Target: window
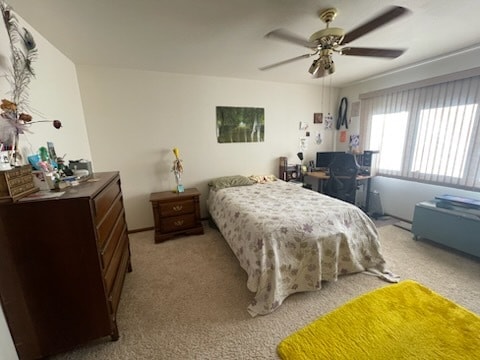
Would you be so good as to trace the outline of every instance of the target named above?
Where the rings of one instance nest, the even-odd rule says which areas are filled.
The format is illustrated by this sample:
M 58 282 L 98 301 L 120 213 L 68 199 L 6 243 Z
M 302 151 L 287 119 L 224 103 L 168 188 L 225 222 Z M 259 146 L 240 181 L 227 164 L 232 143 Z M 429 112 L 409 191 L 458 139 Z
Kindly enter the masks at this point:
M 451 81 L 434 85 L 388 93 L 362 99 L 362 118 L 367 140 L 365 148 L 372 150 L 379 150 L 379 174 L 382 175 L 469 189 L 474 190 L 480 189 L 480 133 L 478 104 L 480 103 L 480 75 L 464 79 Z
M 414 157 L 411 170 L 415 172 L 455 178 L 461 178 L 465 174 L 468 151 L 471 140 L 474 116 L 477 109 L 477 104 L 421 110 L 419 120 L 419 124 L 415 142 Z M 461 118 L 461 122 L 456 120 Z
M 408 112 L 400 112 L 398 113 L 375 115 L 372 118 L 372 129 L 370 145 L 370 149 L 382 149 L 382 155 L 380 158 L 379 166 L 383 169 L 400 172 L 403 158 L 401 149 L 403 149 L 405 143 Z

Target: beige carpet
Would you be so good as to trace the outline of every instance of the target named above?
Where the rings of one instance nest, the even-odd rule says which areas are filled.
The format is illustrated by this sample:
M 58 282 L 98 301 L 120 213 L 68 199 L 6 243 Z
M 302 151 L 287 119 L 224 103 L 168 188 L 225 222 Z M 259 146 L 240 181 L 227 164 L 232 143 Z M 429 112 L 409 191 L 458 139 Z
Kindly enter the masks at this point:
M 284 338 L 315 319 L 363 293 L 389 284 L 375 277 L 362 274 L 344 276 L 334 283 L 326 283 L 321 291 L 291 295 L 273 314 L 251 318 L 245 310 L 252 296 L 246 287 L 246 275 L 218 232 L 207 227 L 205 235 L 179 238 L 159 244 L 153 244 L 153 231 L 131 234 L 132 263 L 134 271 L 127 276 L 118 315 L 120 338 L 116 343 L 104 339 L 59 356 L 54 359 L 233 359 L 277 359 L 276 346 Z M 433 245 L 427 242 L 413 240 L 410 232 L 391 225 L 380 228 L 383 252 L 391 270 L 405 279 L 413 279 L 480 315 L 480 261 L 456 253 Z

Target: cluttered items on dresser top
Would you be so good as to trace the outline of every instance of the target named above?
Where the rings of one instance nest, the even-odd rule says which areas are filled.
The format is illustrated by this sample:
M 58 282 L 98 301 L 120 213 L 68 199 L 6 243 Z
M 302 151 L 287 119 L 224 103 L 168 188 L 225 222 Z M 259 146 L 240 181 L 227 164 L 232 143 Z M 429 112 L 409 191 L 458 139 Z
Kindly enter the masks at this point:
M 43 192 L 42 196 L 47 197 L 53 196 L 53 193 L 49 195 L 45 194 L 53 190 L 59 190 L 76 185 L 91 178 L 93 174 L 91 162 L 84 160 L 71 161 L 67 164 L 64 160 L 65 156 L 61 157 L 56 156 L 52 143 L 47 143 L 49 147 L 40 147 L 37 153 L 27 156 L 28 164 L 12 166 L 8 162 L 6 166 L 0 167 L 0 203 L 5 202 L 15 202 L 34 195 L 34 193 Z M 10 154 L 6 154 L 7 161 L 11 158 Z
M 52 143 L 48 142 L 46 147 L 39 147 L 37 154 L 28 156 L 28 160 L 33 170 L 34 180 L 37 187 L 41 190 L 48 190 L 61 189 L 70 186 L 78 185 L 79 182 L 88 178 L 92 173 L 91 161 L 79 160 L 74 161 L 70 160 L 68 164 L 64 160 L 66 154 L 61 157 L 57 156 Z

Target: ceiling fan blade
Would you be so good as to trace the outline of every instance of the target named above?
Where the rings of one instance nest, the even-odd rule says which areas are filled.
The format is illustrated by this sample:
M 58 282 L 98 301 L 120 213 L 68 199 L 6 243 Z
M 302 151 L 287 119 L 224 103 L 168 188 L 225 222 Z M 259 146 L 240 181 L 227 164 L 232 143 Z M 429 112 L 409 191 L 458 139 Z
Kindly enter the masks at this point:
M 290 32 L 284 29 L 277 29 L 270 32 L 265 35 L 265 38 L 269 38 L 288 42 L 305 47 L 310 48 L 316 48 L 316 44 L 310 42 L 306 39 L 300 36 Z
M 343 39 L 342 44 L 346 44 L 386 24 L 396 19 L 411 12 L 406 8 L 397 6 L 393 6 L 388 8 L 385 12 L 367 22 L 351 31 L 346 34 Z
M 347 47 L 340 50 L 341 55 L 360 56 L 378 57 L 389 58 L 396 58 L 403 54 L 406 51 L 402 49 L 391 49 L 369 48 Z
M 301 59 L 308 58 L 314 55 L 315 54 L 305 54 L 296 57 L 279 62 L 269 65 L 259 68 L 259 70 L 268 70 L 275 67 L 290 63 Z

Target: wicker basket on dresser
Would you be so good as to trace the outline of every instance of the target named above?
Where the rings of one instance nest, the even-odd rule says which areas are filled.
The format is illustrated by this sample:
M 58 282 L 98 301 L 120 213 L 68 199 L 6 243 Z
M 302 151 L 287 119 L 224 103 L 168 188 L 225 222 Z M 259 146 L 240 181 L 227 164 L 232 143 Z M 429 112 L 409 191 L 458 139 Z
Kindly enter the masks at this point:
M 34 192 L 38 191 L 38 189 L 34 184 L 31 165 L 25 165 L 10 170 L 0 171 L 0 202 L 10 202 L 15 201 Z
M 115 341 L 119 336 L 116 315 L 125 276 L 131 270 L 130 251 L 119 172 L 95 173 L 93 178 L 75 187 L 67 188 L 62 196 L 52 199 L 23 200 L 18 202 L 0 204 L 0 252 L 2 256 L 0 263 L 0 296 L 4 313 L 20 359 L 37 359 L 65 351 L 92 340 L 108 336 Z

